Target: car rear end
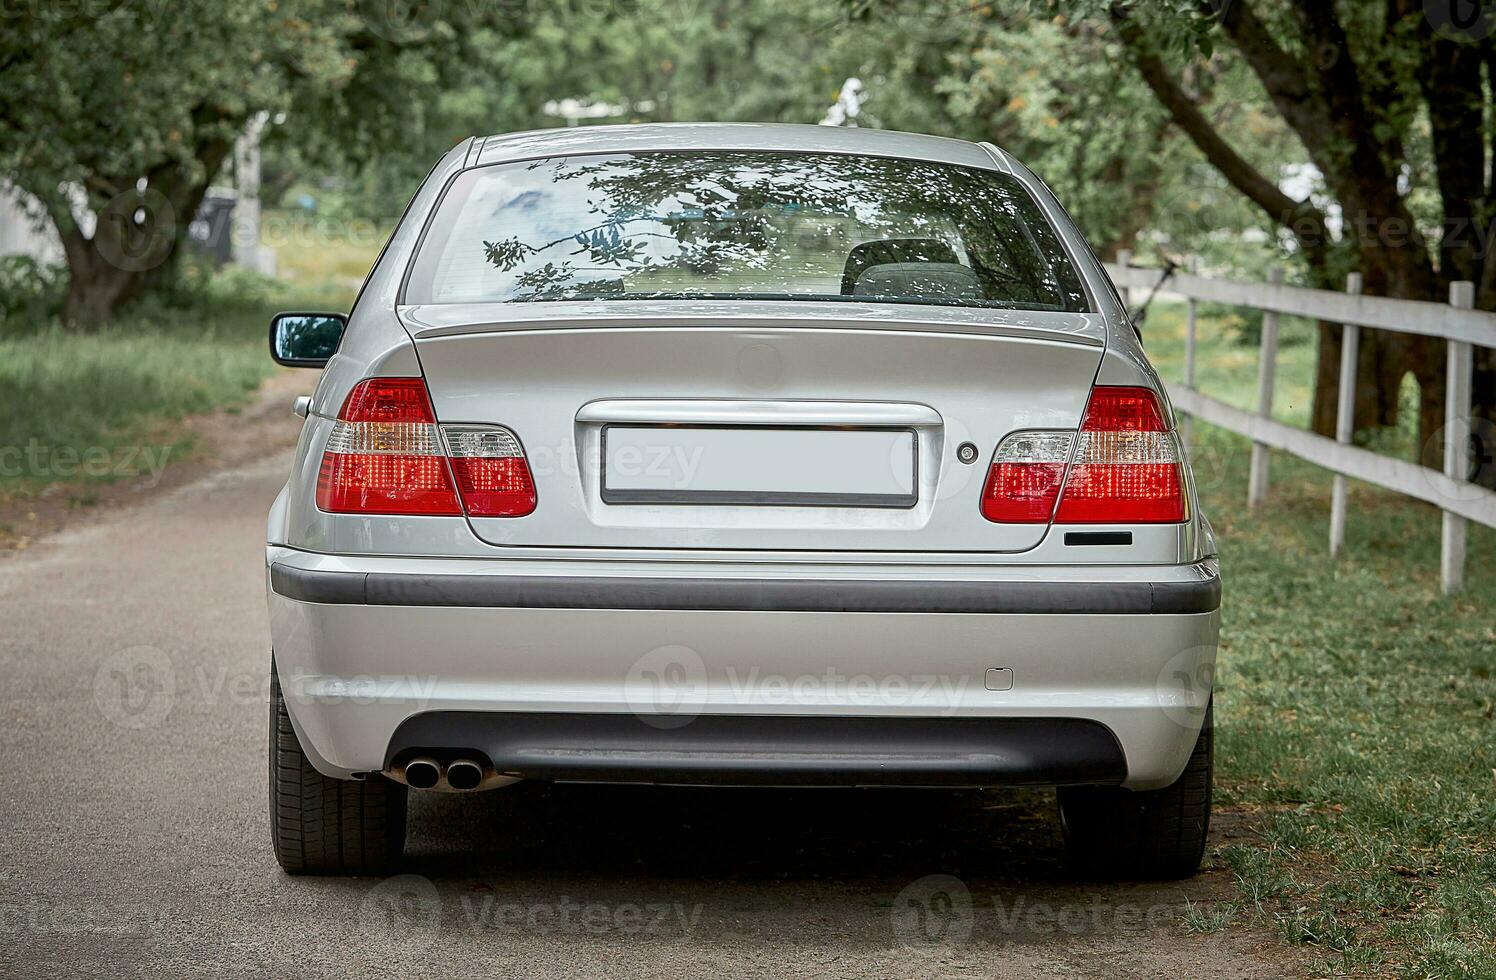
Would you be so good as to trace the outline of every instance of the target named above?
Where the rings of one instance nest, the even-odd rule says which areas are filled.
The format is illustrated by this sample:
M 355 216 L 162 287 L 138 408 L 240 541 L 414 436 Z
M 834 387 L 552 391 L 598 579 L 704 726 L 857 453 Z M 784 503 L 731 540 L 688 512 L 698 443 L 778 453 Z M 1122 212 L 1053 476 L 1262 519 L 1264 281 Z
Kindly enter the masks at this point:
M 1102 271 L 1042 185 L 995 148 L 890 134 L 804 134 L 791 127 L 605 131 L 558 150 L 541 136 L 462 148 L 428 179 L 377 265 L 313 400 L 292 477 L 271 513 L 268 576 L 276 674 L 288 723 L 309 765 L 323 779 L 461 791 L 532 779 L 744 785 L 1065 786 L 1137 803 L 1178 784 L 1205 740 L 1221 593 L 1215 559 L 1165 394 Z

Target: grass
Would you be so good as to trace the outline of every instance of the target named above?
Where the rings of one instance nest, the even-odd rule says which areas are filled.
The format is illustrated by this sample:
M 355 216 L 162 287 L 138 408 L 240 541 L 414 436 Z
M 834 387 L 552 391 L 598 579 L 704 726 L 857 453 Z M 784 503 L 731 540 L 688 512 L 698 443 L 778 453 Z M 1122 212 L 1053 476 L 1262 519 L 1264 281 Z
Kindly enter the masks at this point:
M 262 244 L 274 250 L 277 256 L 278 274 L 294 285 L 319 289 L 328 284 L 351 292 L 363 281 L 394 222 L 313 214 L 288 209 L 267 211 L 262 221 Z
M 1287 939 L 1317 949 L 1316 972 L 1335 976 L 1496 977 L 1496 660 L 1496 530 L 1471 525 L 1466 593 L 1449 599 L 1438 592 L 1440 514 L 1435 508 L 1360 484 L 1351 484 L 1346 556 L 1332 563 L 1327 554 L 1330 473 L 1282 454 L 1273 454 L 1270 504 L 1255 514 L 1245 510 L 1248 441 L 1213 427 L 1198 425 L 1192 454 L 1207 511 L 1220 539 L 1226 591 L 1217 679 L 1217 803 L 1261 813 L 1261 840 L 1225 848 L 1218 857 L 1237 875 L 1239 901 L 1221 913 L 1197 912 L 1188 927 L 1209 931 L 1233 915 L 1272 923 Z M 1201 324 L 1199 386 L 1209 394 L 1243 406 L 1255 402 L 1255 349 L 1231 346 L 1225 324 Z M 1274 415 L 1303 424 L 1313 364 L 1312 343 L 1287 346 L 1279 365 L 1280 392 Z M 1161 373 L 1177 378 L 1182 360 L 1182 315 L 1163 307 L 1151 314 L 1144 336 Z
M 159 475 L 159 467 L 192 451 L 178 423 L 185 417 L 241 404 L 275 368 L 266 351 L 266 331 L 271 313 L 285 307 L 346 308 L 353 294 L 348 288 L 289 285 L 230 270 L 191 284 L 174 304 L 152 303 L 130 308 L 106 328 L 90 333 L 64 330 L 54 322 L 17 321 L 13 316 L 0 324 L 0 387 L 7 392 L 7 409 L 0 417 L 0 502 L 30 498 L 60 483 L 79 506 L 88 506 L 99 483 Z

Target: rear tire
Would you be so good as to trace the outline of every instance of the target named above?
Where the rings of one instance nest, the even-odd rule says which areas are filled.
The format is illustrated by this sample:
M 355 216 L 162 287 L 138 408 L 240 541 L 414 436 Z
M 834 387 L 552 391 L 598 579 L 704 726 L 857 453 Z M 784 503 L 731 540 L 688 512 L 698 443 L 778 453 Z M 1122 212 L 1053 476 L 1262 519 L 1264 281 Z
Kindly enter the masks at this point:
M 406 820 L 406 787 L 378 775 L 359 781 L 328 778 L 314 768 L 298 740 L 285 705 L 275 668 L 272 662 L 269 737 L 269 808 L 275 856 L 282 868 L 290 874 L 374 874 L 386 872 L 399 863 L 403 850 Z
M 1173 784 L 1155 791 L 1133 791 L 1116 787 L 1064 787 L 1058 793 L 1068 858 L 1075 869 L 1085 874 L 1107 879 L 1171 880 L 1195 875 L 1203 859 L 1210 818 L 1213 765 L 1213 707 L 1208 707 L 1200 734 L 1185 769 Z

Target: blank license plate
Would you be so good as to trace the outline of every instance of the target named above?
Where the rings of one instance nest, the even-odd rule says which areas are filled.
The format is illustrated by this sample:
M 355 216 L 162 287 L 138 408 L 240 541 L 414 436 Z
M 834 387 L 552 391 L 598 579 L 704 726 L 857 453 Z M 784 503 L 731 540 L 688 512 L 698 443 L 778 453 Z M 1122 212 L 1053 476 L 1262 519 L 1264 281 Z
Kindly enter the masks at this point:
M 913 430 L 673 426 L 669 427 L 608 425 L 603 429 L 603 501 L 612 504 L 645 503 L 907 507 L 916 504 L 916 444 Z

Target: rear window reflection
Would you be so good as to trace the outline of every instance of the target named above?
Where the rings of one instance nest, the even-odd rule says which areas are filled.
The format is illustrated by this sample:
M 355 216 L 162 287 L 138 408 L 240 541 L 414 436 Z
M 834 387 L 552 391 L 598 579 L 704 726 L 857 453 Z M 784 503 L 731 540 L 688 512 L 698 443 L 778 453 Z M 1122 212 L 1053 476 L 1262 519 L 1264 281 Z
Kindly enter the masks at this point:
M 404 299 L 408 303 L 536 302 L 581 300 L 726 298 L 905 303 L 1074 311 L 1087 309 L 1080 281 L 1053 229 L 1027 192 L 1010 176 L 996 172 L 918 161 L 826 154 L 704 152 L 562 157 L 487 167 L 462 173 L 445 196 L 416 260 Z

